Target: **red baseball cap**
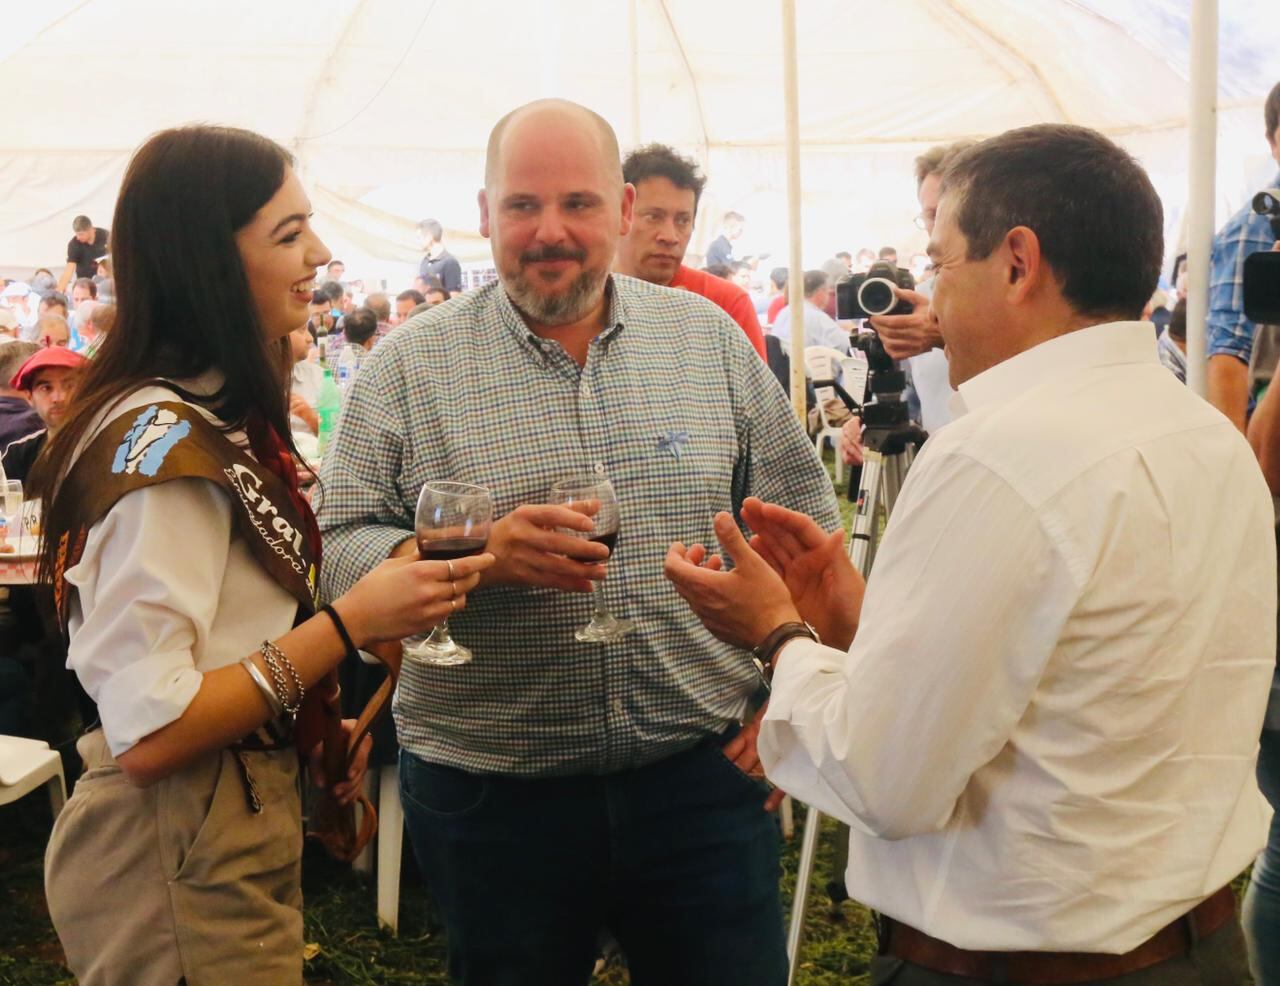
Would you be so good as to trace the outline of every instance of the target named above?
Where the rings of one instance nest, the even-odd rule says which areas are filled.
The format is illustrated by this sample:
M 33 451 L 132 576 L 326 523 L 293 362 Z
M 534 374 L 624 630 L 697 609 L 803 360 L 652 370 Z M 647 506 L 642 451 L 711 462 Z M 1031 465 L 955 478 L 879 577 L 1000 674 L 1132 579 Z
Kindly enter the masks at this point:
M 88 365 L 89 361 L 83 356 L 64 347 L 48 347 L 40 350 L 31 356 L 20 368 L 8 384 L 11 388 L 17 390 L 30 390 L 35 373 L 42 369 L 53 367 L 80 369 Z

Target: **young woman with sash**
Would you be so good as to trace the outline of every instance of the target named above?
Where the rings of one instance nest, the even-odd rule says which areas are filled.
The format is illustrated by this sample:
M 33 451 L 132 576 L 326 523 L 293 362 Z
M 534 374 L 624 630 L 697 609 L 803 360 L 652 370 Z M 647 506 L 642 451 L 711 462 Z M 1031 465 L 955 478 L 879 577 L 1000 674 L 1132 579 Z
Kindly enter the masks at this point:
M 191 127 L 157 133 L 136 152 L 124 177 L 112 226 L 118 319 L 82 382 L 70 417 L 47 451 L 39 482 L 45 503 L 42 574 L 53 587 L 69 638 L 69 664 L 96 705 L 100 722 L 77 743 L 86 769 L 54 827 L 46 858 L 46 890 L 53 923 L 81 986 L 115 983 L 269 986 L 302 983 L 301 847 L 298 753 L 289 732 L 304 692 L 325 678 L 353 650 L 423 632 L 460 607 L 492 555 L 447 562 L 388 560 L 318 613 L 314 596 L 320 548 L 314 517 L 298 490 L 288 426 L 289 333 L 306 321 L 315 274 L 331 257 L 309 224 L 310 206 L 284 149 L 257 134 L 225 128 Z M 326 779 L 339 802 L 355 799 L 365 765 L 358 754 L 347 776 Z

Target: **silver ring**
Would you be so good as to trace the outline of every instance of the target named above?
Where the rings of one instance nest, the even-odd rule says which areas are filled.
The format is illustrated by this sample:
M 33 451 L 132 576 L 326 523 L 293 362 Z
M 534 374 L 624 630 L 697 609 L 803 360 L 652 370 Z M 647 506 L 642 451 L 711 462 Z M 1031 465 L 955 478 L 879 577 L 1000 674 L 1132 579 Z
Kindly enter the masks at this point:
M 456 582 L 450 582 L 452 594 L 451 599 L 458 595 L 456 587 Z
M 446 560 L 448 575 L 449 580 L 452 582 L 455 578 L 451 560 Z
M 456 599 L 451 597 L 450 601 L 451 609 L 451 613 L 456 612 Z

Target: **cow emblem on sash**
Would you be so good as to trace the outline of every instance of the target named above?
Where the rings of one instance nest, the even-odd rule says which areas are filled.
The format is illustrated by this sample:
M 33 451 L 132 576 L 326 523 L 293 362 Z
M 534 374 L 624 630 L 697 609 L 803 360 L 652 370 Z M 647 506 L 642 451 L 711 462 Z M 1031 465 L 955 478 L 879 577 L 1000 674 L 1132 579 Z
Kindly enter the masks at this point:
M 172 410 L 160 408 L 156 405 L 151 405 L 140 414 L 124 437 L 115 454 L 111 469 L 116 474 L 139 474 L 150 477 L 155 476 L 173 447 L 191 432 L 191 422 L 179 419 Z

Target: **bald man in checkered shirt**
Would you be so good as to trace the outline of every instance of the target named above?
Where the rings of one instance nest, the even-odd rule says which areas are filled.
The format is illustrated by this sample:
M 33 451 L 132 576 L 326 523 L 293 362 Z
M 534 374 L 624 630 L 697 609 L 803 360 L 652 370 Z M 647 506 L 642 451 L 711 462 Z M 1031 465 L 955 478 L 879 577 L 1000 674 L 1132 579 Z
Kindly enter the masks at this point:
M 704 630 L 662 576 L 663 557 L 672 541 L 710 542 L 715 511 L 737 509 L 750 494 L 784 502 L 832 530 L 839 522 L 831 484 L 778 385 L 732 319 L 704 298 L 608 273 L 618 239 L 629 228 L 634 190 L 622 181 L 616 137 L 604 120 L 573 104 L 542 100 L 502 119 L 490 137 L 480 231 L 491 240 L 499 281 L 416 317 L 382 343 L 363 365 L 322 474 L 327 591 L 333 595 L 391 553 L 411 550 L 415 500 L 424 481 L 448 479 L 481 484 L 494 491 L 495 521 L 488 548 L 499 559 L 450 628 L 475 656 L 463 667 L 441 668 L 406 661 L 394 707 L 401 746 L 401 794 L 414 849 L 447 924 L 451 976 L 462 984 L 586 984 L 591 973 L 597 933 L 607 926 L 624 948 L 635 984 L 782 984 L 786 978 L 776 829 L 755 752 L 756 721 L 742 722 L 761 681 L 748 653 L 720 643 Z M 590 528 L 585 514 L 547 504 L 551 483 L 583 472 L 611 478 L 623 518 L 615 553 L 562 530 Z M 608 644 L 577 643 L 573 632 L 591 617 L 591 585 L 601 584 L 611 611 L 636 623 L 634 632 Z

